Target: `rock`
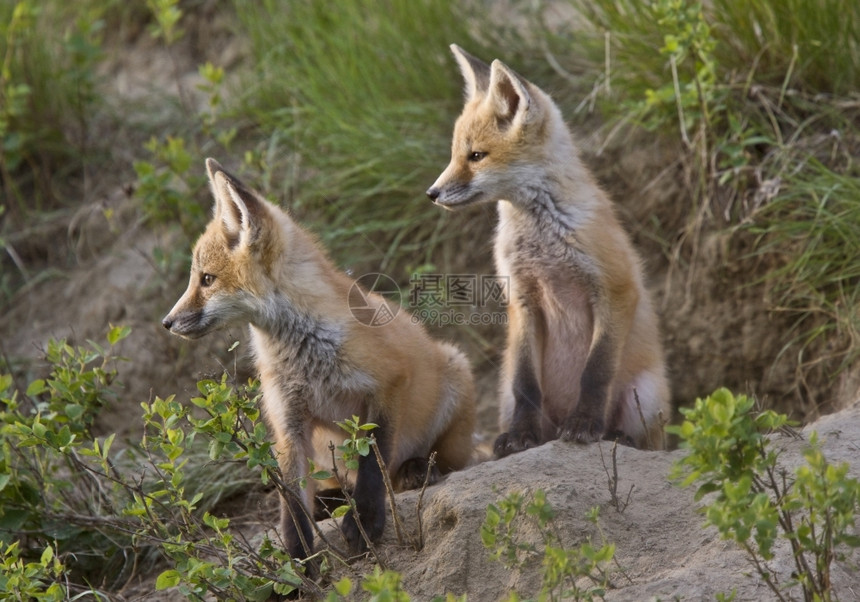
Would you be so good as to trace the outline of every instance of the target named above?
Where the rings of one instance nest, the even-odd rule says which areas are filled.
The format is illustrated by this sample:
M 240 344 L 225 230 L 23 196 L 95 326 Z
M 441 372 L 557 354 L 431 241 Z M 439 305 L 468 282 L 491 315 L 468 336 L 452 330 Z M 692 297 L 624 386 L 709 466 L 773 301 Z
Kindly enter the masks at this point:
M 765 600 L 775 598 L 738 546 L 721 539 L 714 528 L 705 528 L 698 502 L 693 501 L 694 487 L 683 489 L 668 481 L 670 466 L 686 452 L 647 452 L 625 447 L 617 448 L 618 494 L 624 500 L 632 486 L 628 507 L 619 513 L 612 502 L 604 462 L 611 471 L 611 443 L 582 446 L 555 441 L 531 450 L 455 473 L 425 492 L 423 503 L 424 548 L 417 552 L 397 542 L 391 519 L 378 551 L 387 568 L 403 573 L 403 585 L 414 600 L 427 600 L 446 593 L 467 594 L 469 602 L 502 600 L 514 589 L 523 596 L 535 596 L 541 587 L 539 560 L 525 570 L 509 570 L 500 562 L 491 560 L 480 539 L 480 527 L 485 518 L 487 505 L 514 491 L 530 494 L 541 488 L 557 514 L 553 524 L 566 547 L 577 547 L 588 538 L 599 547 L 602 533 L 585 516 L 594 505 L 600 508 L 599 524 L 606 541 L 616 544 L 616 565 L 610 567 L 612 588 L 606 592 L 606 600 L 628 601 L 684 599 L 689 600 L 712 599 L 718 594 L 737 591 L 737 600 Z M 773 435 L 773 443 L 782 450 L 781 460 L 787 468 L 800 464 L 809 433 L 817 429 L 830 462 L 849 461 L 853 477 L 860 476 L 856 442 L 860 440 L 860 406 L 824 418 L 802 430 L 803 440 L 780 434 Z M 860 555 L 856 549 L 845 562 L 835 562 L 833 570 L 835 589 L 845 600 L 860 592 L 856 568 Z M 415 536 L 418 491 L 397 495 L 398 512 L 408 536 Z M 780 572 L 780 580 L 789 581 L 792 568 L 788 545 L 779 545 L 770 567 Z M 523 539 L 538 543 L 536 528 L 526 527 L 521 532 Z M 372 570 L 372 560 L 351 568 L 363 574 Z M 790 592 L 797 599 L 803 598 L 799 587 Z

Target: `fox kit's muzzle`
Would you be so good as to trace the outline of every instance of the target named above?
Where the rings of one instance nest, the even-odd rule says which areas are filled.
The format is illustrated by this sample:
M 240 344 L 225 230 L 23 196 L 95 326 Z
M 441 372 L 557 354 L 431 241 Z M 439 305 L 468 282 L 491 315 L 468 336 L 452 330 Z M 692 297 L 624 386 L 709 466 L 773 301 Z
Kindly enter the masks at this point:
M 435 203 L 441 193 L 441 189 L 434 187 L 430 187 L 426 192 L 427 196 Z

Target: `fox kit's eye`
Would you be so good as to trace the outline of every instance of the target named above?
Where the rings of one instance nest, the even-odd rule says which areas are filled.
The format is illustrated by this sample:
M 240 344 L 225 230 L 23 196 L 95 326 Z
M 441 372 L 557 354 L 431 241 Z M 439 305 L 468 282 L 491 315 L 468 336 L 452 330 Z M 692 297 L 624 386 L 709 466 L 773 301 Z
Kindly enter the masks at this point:
M 486 152 L 473 151 L 469 153 L 468 157 L 468 161 L 472 162 L 476 162 L 480 161 L 487 156 Z
M 201 286 L 207 287 L 211 286 L 214 282 L 216 277 L 212 274 L 204 273 L 201 278 Z

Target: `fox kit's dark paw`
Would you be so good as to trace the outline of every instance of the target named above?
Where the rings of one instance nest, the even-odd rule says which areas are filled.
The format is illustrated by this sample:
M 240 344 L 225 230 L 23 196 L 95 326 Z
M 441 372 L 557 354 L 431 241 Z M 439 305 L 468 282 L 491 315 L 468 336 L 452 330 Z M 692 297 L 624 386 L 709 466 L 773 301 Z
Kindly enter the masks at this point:
M 353 512 L 348 512 L 345 516 L 341 528 L 349 547 L 350 553 L 355 554 L 360 554 L 368 550 L 368 546 L 367 542 L 359 529 Z M 367 509 L 361 513 L 361 523 L 367 535 L 371 542 L 375 542 L 379 540 L 383 533 L 385 521 L 385 511 L 383 506 L 380 511 Z
M 598 441 L 603 438 L 605 428 L 603 419 L 589 416 L 581 416 L 573 415 L 568 418 L 563 426 L 559 429 L 558 434 L 559 438 L 564 441 L 569 441 L 581 444 L 589 443 Z
M 536 435 L 527 431 L 525 432 L 511 432 L 503 433 L 498 436 L 494 444 L 494 454 L 497 458 L 501 458 L 511 454 L 520 452 L 539 445 L 538 439 Z
M 439 469 L 435 464 L 429 468 L 430 472 L 428 479 L 428 473 L 429 461 L 427 458 L 415 457 L 407 460 L 400 466 L 392 481 L 393 488 L 397 491 L 403 491 L 413 489 L 418 489 L 423 487 L 426 478 L 428 485 L 431 485 L 437 482 L 441 476 Z
M 607 433 L 603 436 L 603 440 L 616 442 L 619 444 L 630 447 L 637 447 L 636 443 L 634 439 L 620 430 L 614 430 Z

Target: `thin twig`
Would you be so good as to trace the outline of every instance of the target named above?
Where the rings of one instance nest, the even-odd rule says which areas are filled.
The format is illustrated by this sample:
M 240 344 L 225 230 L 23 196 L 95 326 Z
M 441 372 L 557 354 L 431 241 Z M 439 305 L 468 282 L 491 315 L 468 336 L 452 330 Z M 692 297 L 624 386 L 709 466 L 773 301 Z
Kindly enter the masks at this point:
M 611 46 L 610 42 L 611 38 L 611 34 L 610 30 L 604 31 L 604 42 L 605 64 L 605 89 L 607 97 L 611 97 Z
M 688 135 L 686 127 L 680 88 L 679 79 L 675 57 L 674 55 L 670 55 L 670 61 L 677 107 L 682 138 L 682 140 L 687 148 L 692 148 Z
M 436 462 L 437 451 L 433 451 L 429 457 L 427 470 L 423 484 L 419 494 L 416 511 L 417 515 L 418 530 L 416 551 L 421 551 L 424 546 L 422 511 L 422 506 L 424 494 L 429 484 L 431 474 Z
M 740 544 L 744 549 L 756 568 L 756 569 L 759 574 L 765 581 L 768 586 L 781 602 L 787 602 L 777 586 L 773 581 L 769 570 L 759 559 L 753 550 L 744 542 L 740 542 Z
M 638 391 L 635 386 L 633 389 L 634 398 L 638 414 L 644 430 L 646 438 L 646 443 L 647 449 L 654 449 L 654 447 L 650 435 L 650 429 L 644 416 L 641 405 L 640 399 L 638 395 Z M 613 456 L 614 458 L 614 451 Z
M 370 438 L 372 442 L 371 446 L 376 457 L 378 465 L 381 471 L 389 502 L 396 535 L 399 544 L 403 546 L 404 538 L 402 528 L 397 511 L 395 493 L 391 482 L 390 475 L 376 441 L 375 435 L 371 434 Z
M 368 548 L 368 550 L 382 569 L 385 570 L 386 566 L 370 538 L 366 532 L 361 522 L 357 507 L 353 497 L 349 492 L 345 482 L 339 472 L 335 458 L 335 446 L 333 442 L 329 442 L 329 446 L 332 462 L 332 471 L 346 499 L 352 513 L 358 529 Z
M 316 522 L 310 510 L 306 508 L 302 499 L 285 481 L 279 466 L 273 468 L 266 466 L 264 469 L 267 475 L 278 491 L 279 495 L 286 501 L 291 499 L 298 502 L 307 519 L 310 523 L 317 536 L 328 548 L 335 549 Z M 232 435 L 232 442 L 239 446 L 243 451 L 248 452 L 250 451 L 247 445 L 237 436 L 236 431 Z M 298 529 L 302 545 L 310 554 L 312 550 L 303 540 L 303 534 L 301 534 L 301 529 Z M 274 459 L 273 453 L 270 448 L 270 455 Z M 210 416 L 215 417 L 210 411 Z
M 602 464 L 605 472 L 606 472 L 611 501 L 619 513 L 623 513 L 626 508 L 629 504 L 635 484 L 631 484 L 625 501 L 622 503 L 618 497 L 617 493 L 617 489 L 619 481 L 617 467 L 617 449 L 618 443 L 617 438 L 613 443 L 611 451 L 612 471 L 611 475 L 605 462 L 602 450 L 602 445 L 598 444 L 598 448 L 600 452 Z

